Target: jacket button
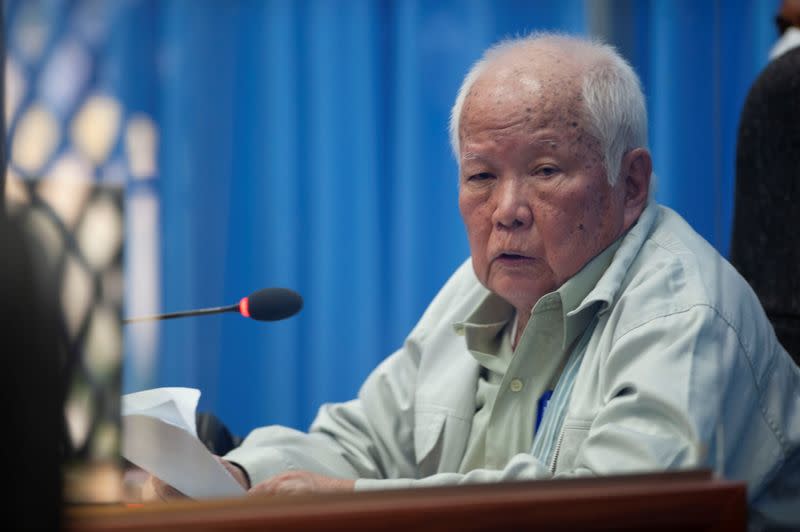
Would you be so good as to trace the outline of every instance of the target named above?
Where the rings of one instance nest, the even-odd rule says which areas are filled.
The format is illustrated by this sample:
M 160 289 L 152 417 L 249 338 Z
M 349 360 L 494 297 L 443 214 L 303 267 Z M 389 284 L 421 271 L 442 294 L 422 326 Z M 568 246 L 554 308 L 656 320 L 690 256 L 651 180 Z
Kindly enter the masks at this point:
M 523 382 L 520 378 L 515 378 L 511 380 L 510 385 L 510 390 L 513 392 L 518 392 L 522 390 L 524 386 Z

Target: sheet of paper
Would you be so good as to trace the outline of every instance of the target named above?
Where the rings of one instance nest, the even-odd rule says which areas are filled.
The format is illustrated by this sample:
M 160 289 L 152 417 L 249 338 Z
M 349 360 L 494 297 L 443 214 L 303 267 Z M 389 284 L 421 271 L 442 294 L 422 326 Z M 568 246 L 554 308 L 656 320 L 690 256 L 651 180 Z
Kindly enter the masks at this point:
M 200 391 L 184 388 L 161 388 L 123 396 L 123 437 L 122 454 L 128 460 L 171 485 L 188 496 L 194 499 L 237 496 L 244 494 L 245 490 L 216 459 L 196 436 L 195 421 L 195 411 Z
M 179 387 L 165 387 L 146 390 L 124 395 L 122 399 L 122 416 L 138 414 L 157 418 L 186 430 L 196 437 L 196 410 L 200 395 L 200 391 L 196 389 Z

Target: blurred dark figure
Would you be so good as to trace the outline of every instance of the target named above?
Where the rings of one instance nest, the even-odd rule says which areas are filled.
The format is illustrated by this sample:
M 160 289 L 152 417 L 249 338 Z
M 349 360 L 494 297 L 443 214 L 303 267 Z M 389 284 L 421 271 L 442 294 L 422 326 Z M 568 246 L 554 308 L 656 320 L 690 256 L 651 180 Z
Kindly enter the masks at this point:
M 778 42 L 773 46 L 769 56 L 770 60 L 775 59 L 784 53 L 797 46 L 800 45 L 800 0 L 783 0 L 775 21 L 779 36 Z
M 56 531 L 62 527 L 62 458 L 65 447 L 64 388 L 56 337 L 58 312 L 55 297 L 36 279 L 31 243 L 17 224 L 7 217 L 5 206 L 6 141 L 4 116 L 0 112 L 0 352 L 6 364 L 5 381 L 0 388 L 0 400 L 6 414 L 0 439 L 0 455 L 5 459 L 10 488 L 0 504 L 3 522 L 10 530 L 31 529 Z M 0 6 L 0 55 L 5 56 L 5 28 L 3 6 Z M 0 102 L 5 100 L 4 74 L 0 71 Z
M 3 498 L 2 520 L 13 530 L 26 529 L 59 530 L 62 522 L 62 453 L 64 448 L 63 381 L 60 376 L 60 361 L 56 339 L 57 311 L 53 298 L 35 277 L 31 242 L 15 222 L 0 212 L 0 350 L 6 363 L 5 382 L 0 386 L 6 419 L 3 425 L 1 455 L 6 459 L 8 478 L 13 479 L 11 489 Z
M 737 142 L 735 211 L 731 255 L 731 262 L 748 281 L 758 295 L 774 327 L 779 340 L 796 361 L 800 361 L 800 47 L 795 45 L 793 35 L 800 37 L 800 0 L 791 0 L 783 3 L 776 21 L 781 37 L 772 54 L 774 58 L 756 79 L 746 99 L 741 116 Z
M 770 62 L 754 82 L 746 99 L 741 116 L 737 141 L 735 214 L 731 254 L 731 262 L 748 281 L 758 295 L 773 325 L 779 340 L 796 361 L 800 360 L 800 0 L 784 0 L 775 20 L 780 38 L 770 52 Z M 773 502 L 750 516 L 750 531 L 783 532 L 800 528 L 800 475 L 790 476 L 774 481 L 765 490 L 765 497 Z M 785 458 L 785 467 L 800 472 L 800 450 Z

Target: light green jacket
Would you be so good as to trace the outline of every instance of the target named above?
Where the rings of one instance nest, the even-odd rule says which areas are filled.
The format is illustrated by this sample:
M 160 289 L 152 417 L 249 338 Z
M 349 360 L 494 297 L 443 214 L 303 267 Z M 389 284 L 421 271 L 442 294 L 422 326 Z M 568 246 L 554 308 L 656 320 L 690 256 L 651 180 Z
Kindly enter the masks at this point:
M 733 268 L 676 213 L 652 202 L 625 237 L 606 271 L 574 312 L 590 312 L 594 318 L 569 358 L 529 453 L 515 455 L 502 470 L 474 470 L 466 474 L 456 473 L 465 450 L 473 417 L 478 366 L 452 325 L 464 320 L 486 295 L 467 260 L 440 291 L 402 346 L 375 369 L 352 402 L 323 405 L 308 434 L 277 426 L 256 429 L 228 458 L 244 466 L 254 484 L 286 469 L 310 470 L 339 477 L 357 478 L 357 490 L 652 471 L 710 466 L 728 478 L 746 480 L 751 501 L 765 495 L 767 489 L 782 482 L 779 475 L 788 456 L 800 450 L 800 370 L 781 347 L 754 293 Z

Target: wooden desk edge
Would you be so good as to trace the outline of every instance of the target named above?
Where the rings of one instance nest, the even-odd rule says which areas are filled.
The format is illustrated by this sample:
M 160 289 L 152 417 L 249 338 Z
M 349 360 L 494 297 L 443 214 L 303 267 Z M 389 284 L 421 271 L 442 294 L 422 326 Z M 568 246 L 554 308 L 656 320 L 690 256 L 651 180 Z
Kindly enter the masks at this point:
M 258 496 L 200 501 L 176 501 L 150 504 L 139 507 L 70 507 L 66 513 L 65 530 L 177 530 L 189 527 L 193 530 L 241 529 L 300 530 L 330 529 L 367 530 L 379 525 L 388 530 L 415 527 L 415 532 L 459 527 L 474 530 L 485 530 L 502 526 L 565 526 L 601 529 L 621 520 L 630 528 L 669 529 L 679 526 L 707 530 L 744 530 L 746 521 L 746 487 L 744 483 L 715 479 L 706 471 L 565 480 L 556 480 L 363 492 L 344 494 L 274 497 Z

